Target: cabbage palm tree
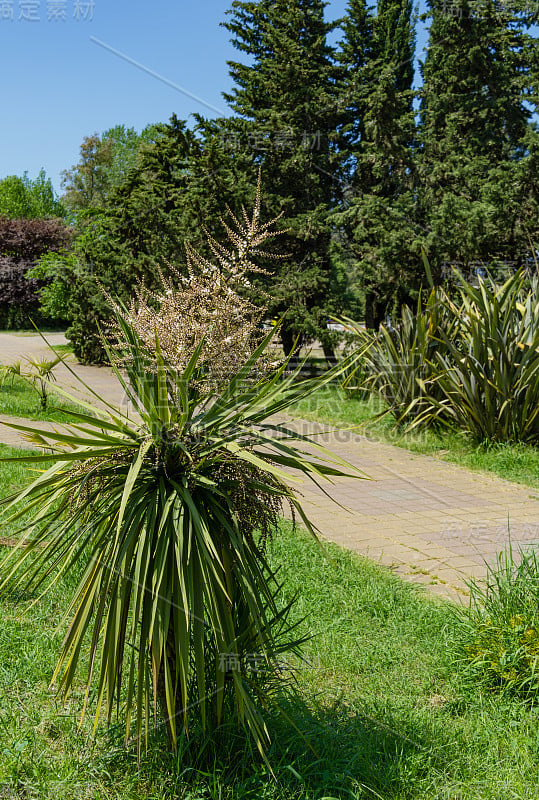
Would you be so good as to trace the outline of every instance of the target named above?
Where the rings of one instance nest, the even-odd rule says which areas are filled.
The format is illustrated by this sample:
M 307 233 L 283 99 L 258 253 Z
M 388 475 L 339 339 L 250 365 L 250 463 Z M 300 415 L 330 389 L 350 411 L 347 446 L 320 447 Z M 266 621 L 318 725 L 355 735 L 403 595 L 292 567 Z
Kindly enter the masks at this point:
M 109 721 L 115 709 L 124 708 L 127 738 L 134 736 L 140 747 L 159 711 L 174 749 L 180 731 L 188 734 L 197 727 L 210 732 L 231 718 L 250 732 L 262 752 L 269 738 L 262 713 L 271 685 L 279 682 L 279 657 L 284 648 L 295 647 L 285 609 L 276 605 L 277 582 L 265 556 L 265 542 L 279 525 L 284 504 L 316 535 L 291 486 L 302 478 L 318 481 L 360 472 L 278 420 L 281 412 L 338 375 L 344 364 L 318 379 L 301 380 L 300 369 L 290 372 L 286 361 L 268 372 L 274 329 L 239 361 L 226 357 L 226 342 L 221 340 L 221 356 L 227 379 L 219 380 L 212 371 L 218 351 L 214 312 L 209 308 L 210 322 L 200 336 L 187 340 L 175 316 L 184 305 L 184 288 L 177 304 L 164 303 L 172 323 L 165 325 L 158 312 L 152 324 L 144 297 L 139 297 L 141 312 L 115 307 L 114 335 L 106 344 L 113 369 L 136 413 L 130 416 L 110 406 L 101 411 L 89 402 L 72 415 L 71 425 L 49 432 L 13 424 L 46 453 L 19 457 L 29 463 L 47 462 L 46 468 L 21 493 L 3 500 L 5 524 L 20 523 L 20 544 L 2 563 L 3 589 L 22 585 L 34 591 L 82 565 L 81 576 L 67 611 L 68 626 L 54 677 L 64 694 L 70 690 L 80 669 L 86 664 L 86 705 L 94 702 L 96 724 L 104 708 Z M 243 307 L 225 287 L 219 295 L 231 320 Z M 248 246 L 258 246 L 255 216 L 246 235 Z M 157 332 L 170 333 L 175 323 L 178 330 L 163 349 Z M 242 320 L 246 342 L 256 340 L 253 327 Z M 222 284 L 222 272 L 215 276 L 205 261 L 203 275 Z M 208 289 L 203 277 L 194 282 L 204 294 Z M 225 264 L 236 263 L 219 250 Z M 238 340 L 230 337 L 237 352 Z

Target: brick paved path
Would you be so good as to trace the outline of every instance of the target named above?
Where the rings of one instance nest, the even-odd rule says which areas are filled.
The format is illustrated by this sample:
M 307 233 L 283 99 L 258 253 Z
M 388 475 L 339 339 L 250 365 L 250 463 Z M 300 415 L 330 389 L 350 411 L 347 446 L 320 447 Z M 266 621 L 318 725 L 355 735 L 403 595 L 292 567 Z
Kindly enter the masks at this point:
M 507 546 L 509 533 L 514 546 L 539 544 L 539 490 L 503 481 L 495 476 L 470 471 L 427 456 L 418 455 L 344 431 L 331 432 L 328 427 L 296 420 L 293 424 L 304 432 L 316 431 L 316 440 L 364 471 L 372 480 L 341 479 L 325 488 L 345 509 L 333 503 L 319 490 L 306 482 L 299 487 L 308 513 L 326 538 L 390 567 L 406 579 L 425 584 L 432 592 L 454 598 L 465 598 L 467 578 L 484 576 L 487 562 Z M 105 400 L 115 404 L 122 403 L 123 393 L 108 369 L 78 366 L 77 371 Z M 0 361 L 16 360 L 22 354 L 44 350 L 38 337 L 22 337 L 0 334 Z M 0 417 L 0 441 L 16 446 L 21 446 L 21 437 L 1 424 L 3 419 L 9 421 L 14 418 Z M 74 380 L 65 368 L 58 371 L 59 384 L 73 386 Z M 60 343 L 60 335 L 54 334 L 55 343 Z M 51 424 L 40 423 L 45 429 Z
M 306 508 L 327 538 L 390 567 L 405 578 L 425 584 L 435 593 L 453 597 L 466 595 L 466 580 L 471 577 L 482 578 L 486 572 L 486 562 L 494 560 L 497 553 L 507 547 L 510 535 L 515 548 L 539 544 L 539 490 L 505 481 L 493 475 L 471 471 L 428 456 L 414 454 L 402 449 L 343 431 L 329 433 L 325 426 L 298 421 L 301 430 L 324 432 L 315 439 L 364 471 L 372 480 L 341 479 L 328 491 L 344 508 L 332 504 L 317 487 L 306 485 L 301 487 Z

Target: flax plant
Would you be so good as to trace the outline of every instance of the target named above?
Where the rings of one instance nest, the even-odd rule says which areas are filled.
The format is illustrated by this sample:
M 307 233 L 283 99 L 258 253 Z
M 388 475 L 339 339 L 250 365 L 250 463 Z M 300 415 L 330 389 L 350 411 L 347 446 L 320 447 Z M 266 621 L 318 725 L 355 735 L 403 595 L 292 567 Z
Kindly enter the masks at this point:
M 354 380 L 358 391 L 379 395 L 398 424 L 408 424 L 413 420 L 421 420 L 426 408 L 430 407 L 432 396 L 440 395 L 433 379 L 438 370 L 434 363 L 436 355 L 447 352 L 447 346 L 440 336 L 440 331 L 444 330 L 448 338 L 452 338 L 458 321 L 454 314 L 448 312 L 441 299 L 440 289 L 433 289 L 423 307 L 420 298 L 415 309 L 404 305 L 394 326 L 382 325 L 376 334 L 365 330 L 351 320 L 347 320 L 347 324 L 352 333 L 357 357 L 343 385 L 346 390 Z
M 457 284 L 451 294 L 442 287 L 433 288 L 425 305 L 419 303 L 415 311 L 405 305 L 394 329 L 383 325 L 375 336 L 350 323 L 350 328 L 355 332 L 357 361 L 351 370 L 352 379 L 361 376 L 355 387 L 372 391 L 381 396 L 398 423 L 411 429 L 441 425 L 460 430 L 477 442 L 523 442 L 533 444 L 539 443 L 539 306 L 537 277 L 528 278 L 518 271 L 500 285 L 487 276 L 474 286 L 457 274 Z
M 479 442 L 524 442 L 535 444 L 539 442 L 539 302 L 536 292 L 537 283 L 533 278 L 530 284 L 521 272 L 517 272 L 500 285 L 489 278 L 481 279 L 476 287 L 464 281 L 460 282 L 455 300 L 447 292 L 440 292 L 440 300 L 447 317 L 458 321 L 453 331 L 441 327 L 437 334 L 438 347 L 431 362 L 431 367 L 436 376 L 429 394 L 430 405 L 424 409 L 418 421 L 429 423 L 438 418 L 462 430 Z
M 254 321 L 238 320 L 239 295 L 222 280 L 227 251 L 213 242 L 218 268 L 193 255 L 191 277 L 177 289 L 170 283 L 150 316 L 148 296 L 142 293 L 129 310 L 115 306 L 115 330 L 106 343 L 113 370 L 136 412 L 132 417 L 109 405 L 105 411 L 86 403 L 86 412 L 71 413 L 71 426 L 49 432 L 12 424 L 45 452 L 21 458 L 31 464 L 50 462 L 23 491 L 4 500 L 3 522 L 12 526 L 20 522 L 19 543 L 1 565 L 3 592 L 17 588 L 43 592 L 66 572 L 82 570 L 66 613 L 66 632 L 54 678 L 65 697 L 83 672 L 87 690 L 81 715 L 92 705 L 95 722 L 119 712 L 125 720 L 126 738 L 146 746 L 152 725 L 164 723 L 173 750 L 180 736 L 194 736 L 198 730 L 213 735 L 226 723 L 242 726 L 264 754 L 269 738 L 264 713 L 281 682 L 280 657 L 285 650 L 298 648 L 287 610 L 277 604 L 278 582 L 265 557 L 265 543 L 279 523 L 283 506 L 288 506 L 314 536 L 317 532 L 306 516 L 293 486 L 306 479 L 318 482 L 346 474 L 361 475 L 342 460 L 279 421 L 279 413 L 337 377 L 340 367 L 320 378 L 305 381 L 283 361 L 270 373 L 257 369 L 270 350 L 275 330 L 256 342 Z M 236 250 L 227 254 L 231 275 L 246 279 L 252 253 L 269 233 L 259 226 L 256 210 L 253 219 L 236 220 Z M 187 294 L 219 286 L 215 306 L 222 309 L 216 325 L 212 306 L 181 305 Z M 226 302 L 233 339 L 229 349 L 222 337 Z M 177 327 L 166 330 L 177 313 Z

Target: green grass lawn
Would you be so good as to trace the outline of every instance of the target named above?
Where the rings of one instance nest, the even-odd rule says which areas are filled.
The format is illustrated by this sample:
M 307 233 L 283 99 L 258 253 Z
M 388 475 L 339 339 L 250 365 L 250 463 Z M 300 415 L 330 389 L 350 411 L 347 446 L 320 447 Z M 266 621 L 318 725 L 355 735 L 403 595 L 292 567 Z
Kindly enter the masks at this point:
M 388 800 L 527 800 L 539 797 L 539 709 L 486 693 L 462 678 L 453 663 L 454 612 L 452 604 L 428 598 L 421 588 L 406 584 L 386 570 L 337 547 L 327 545 L 327 553 L 303 533 L 285 524 L 270 546 L 271 563 L 281 565 L 282 603 L 298 594 L 295 612 L 301 632 L 311 637 L 304 650 L 307 661 L 297 670 L 297 696 L 285 704 L 289 722 L 271 716 L 268 723 L 274 740 L 269 756 L 276 777 L 244 748 L 232 752 L 229 739 L 212 755 L 198 759 L 188 751 L 179 759 L 165 754 L 158 741 L 138 766 L 134 753 L 123 747 L 121 719 L 108 730 L 101 724 L 91 740 L 91 719 L 78 728 L 78 715 L 83 701 L 82 682 L 64 706 L 48 688 L 63 635 L 62 617 L 76 576 L 69 576 L 32 607 L 33 598 L 3 599 L 0 618 L 0 798 L 123 800 L 154 800 L 165 798 L 237 800 L 265 798 L 273 800 L 377 799 Z M 0 490 L 4 495 L 29 479 L 21 465 L 0 464 Z M 12 452 L 0 446 L 0 456 Z
M 338 388 L 327 387 L 295 406 L 293 413 L 300 417 L 341 427 L 358 426 L 357 432 L 379 440 L 399 446 L 414 452 L 434 456 L 471 469 L 492 472 L 508 480 L 539 488 L 539 449 L 530 445 L 503 445 L 477 446 L 469 442 L 464 435 L 454 432 L 438 433 L 432 430 L 408 433 L 403 433 L 395 429 L 393 418 L 389 415 L 377 420 L 373 418 L 383 410 L 377 401 L 363 401 L 351 398 Z
M 54 344 L 53 348 L 54 352 L 59 355 L 66 356 L 73 354 L 73 347 L 71 343 L 67 343 L 65 344 Z
M 23 417 L 38 420 L 48 420 L 58 422 L 69 422 L 70 418 L 65 409 L 77 410 L 75 406 L 59 395 L 54 395 L 54 388 L 52 388 L 49 397 L 46 411 L 42 411 L 40 407 L 40 395 L 24 380 L 16 376 L 12 380 L 10 376 L 0 389 L 0 414 Z

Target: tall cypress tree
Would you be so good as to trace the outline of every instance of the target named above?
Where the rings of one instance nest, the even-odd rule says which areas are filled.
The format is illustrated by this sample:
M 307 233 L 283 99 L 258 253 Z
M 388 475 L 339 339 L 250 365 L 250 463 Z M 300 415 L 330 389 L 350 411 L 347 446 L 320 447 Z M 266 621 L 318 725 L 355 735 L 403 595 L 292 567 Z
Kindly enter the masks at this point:
M 296 335 L 303 339 L 319 338 L 328 351 L 330 343 L 326 325 L 326 316 L 336 309 L 335 284 L 330 255 L 331 233 L 329 213 L 339 191 L 336 133 L 339 112 L 335 90 L 337 76 L 333 50 L 326 41 L 332 26 L 324 20 L 324 3 L 320 0 L 262 0 L 255 2 L 234 1 L 225 25 L 233 36 L 233 45 L 246 56 L 246 62 L 228 62 L 235 85 L 231 93 L 225 96 L 234 111 L 248 123 L 257 163 L 262 166 L 264 197 L 268 213 L 272 217 L 282 212 L 286 232 L 276 240 L 273 249 L 283 257 L 266 265 L 272 272 L 270 291 L 270 314 L 285 314 L 282 334 L 285 351 L 290 352 Z
M 341 97 L 342 118 L 341 123 L 341 140 L 343 157 L 350 159 L 347 165 L 349 172 L 353 173 L 358 153 L 356 149 L 365 136 L 365 117 L 367 109 L 368 88 L 370 81 L 368 69 L 373 57 L 373 28 L 374 18 L 365 0 L 349 0 L 346 17 L 341 21 L 341 29 L 344 35 L 337 56 L 341 69 L 339 85 Z
M 415 39 L 414 18 L 411 0 L 379 0 L 376 17 L 369 13 L 361 0 L 350 0 L 347 16 L 343 25 L 344 38 L 341 44 L 341 62 L 346 70 L 344 103 L 349 119 L 345 132 L 348 137 L 348 165 L 351 170 L 349 199 L 338 218 L 348 232 L 349 241 L 358 261 L 358 267 L 366 301 L 366 319 L 368 327 L 376 327 L 392 303 L 401 299 L 413 289 L 417 258 L 414 248 L 416 229 L 414 222 L 415 200 L 413 188 L 412 151 L 414 132 L 413 94 L 412 87 L 414 74 L 413 63 Z
M 526 250 L 521 201 L 525 192 L 526 173 L 522 160 L 528 158 L 526 140 L 530 112 L 525 102 L 530 87 L 531 41 L 525 30 L 527 22 L 523 15 L 496 0 L 459 0 L 450 5 L 442 0 L 429 0 L 430 40 L 423 71 L 419 163 L 422 215 L 429 232 L 423 239 L 433 268 L 440 275 L 445 261 L 468 268 L 475 261 L 488 262 L 497 259 L 520 260 Z

